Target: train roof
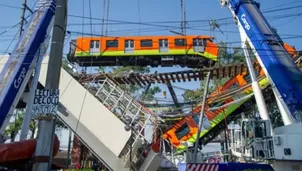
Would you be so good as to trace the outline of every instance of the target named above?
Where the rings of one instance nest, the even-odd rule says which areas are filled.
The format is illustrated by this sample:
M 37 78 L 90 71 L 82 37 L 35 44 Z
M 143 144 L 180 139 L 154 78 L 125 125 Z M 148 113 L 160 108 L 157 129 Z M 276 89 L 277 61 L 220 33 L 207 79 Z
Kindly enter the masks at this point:
M 131 39 L 140 38 L 138 39 L 147 38 L 175 38 L 182 37 L 180 38 L 186 37 L 191 38 L 195 37 L 193 38 L 214 38 L 213 36 L 203 35 L 144 35 L 142 36 L 85 36 L 81 37 L 83 36 L 77 38 L 77 39 L 86 38 L 84 39 L 91 38 L 101 38 L 99 37 L 108 38 L 130 38 L 128 39 L 133 38 Z

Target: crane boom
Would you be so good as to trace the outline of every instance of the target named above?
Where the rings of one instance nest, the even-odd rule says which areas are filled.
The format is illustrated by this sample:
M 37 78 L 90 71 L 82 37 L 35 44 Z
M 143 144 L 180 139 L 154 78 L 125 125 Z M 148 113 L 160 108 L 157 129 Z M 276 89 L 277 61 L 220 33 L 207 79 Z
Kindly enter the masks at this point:
M 283 46 L 276 34 L 263 15 L 260 10 L 260 4 L 253 0 L 221 0 L 221 4 L 224 6 L 228 6 L 232 13 L 237 24 L 243 28 L 242 31 L 246 36 L 247 41 L 257 58 L 260 64 L 271 83 L 274 92 L 280 105 L 283 109 L 289 117 L 292 123 L 301 122 L 302 120 L 302 73 Z
M 51 24 L 53 20 L 53 16 L 55 12 L 56 6 L 56 0 L 39 0 L 36 5 L 35 12 L 33 13 L 28 25 L 20 39 L 17 44 L 9 59 L 6 63 L 0 75 L 0 135 L 3 133 L 8 122 L 11 115 L 10 114 L 14 111 L 15 107 L 24 91 L 25 86 L 27 83 L 33 71 L 37 57 L 40 53 L 38 52 L 45 39 L 46 35 L 50 33 L 51 29 Z

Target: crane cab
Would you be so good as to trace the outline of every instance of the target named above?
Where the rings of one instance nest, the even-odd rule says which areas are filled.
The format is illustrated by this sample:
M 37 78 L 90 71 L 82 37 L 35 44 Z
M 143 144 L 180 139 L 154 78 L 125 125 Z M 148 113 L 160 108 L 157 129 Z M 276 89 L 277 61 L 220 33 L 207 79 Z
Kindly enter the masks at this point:
M 245 158 L 256 159 L 269 159 L 273 157 L 273 149 L 271 129 L 271 125 L 269 120 L 242 119 L 240 126 L 234 127 L 231 128 L 231 139 L 230 144 L 232 151 L 232 152 L 235 156 L 240 157 L 244 156 Z

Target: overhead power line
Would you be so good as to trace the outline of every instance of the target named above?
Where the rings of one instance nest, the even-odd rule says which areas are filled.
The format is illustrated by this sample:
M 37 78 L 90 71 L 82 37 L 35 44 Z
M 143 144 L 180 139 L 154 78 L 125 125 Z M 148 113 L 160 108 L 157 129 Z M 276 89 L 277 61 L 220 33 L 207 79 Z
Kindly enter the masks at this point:
M 169 23 L 182 23 L 183 21 L 184 20 L 176 21 L 162 21 L 144 22 L 136 22 L 130 21 L 112 20 L 108 20 L 108 21 L 121 23 L 136 24 L 141 24 L 139 23 L 146 24 L 152 24 Z M 296 6 L 283 8 L 274 9 L 270 10 L 262 11 L 262 13 L 267 13 L 278 12 L 293 9 L 298 8 L 302 8 L 302 5 L 298 5 L 300 6 Z M 203 22 L 208 23 L 208 19 L 203 19 L 199 20 L 187 20 L 187 22 Z M 227 20 L 233 20 L 233 18 L 231 17 L 225 17 L 221 18 L 215 19 L 216 21 Z M 90 19 L 89 17 L 76 15 L 71 14 L 68 16 L 72 17 L 79 18 L 85 17 L 83 18 Z M 91 19 L 93 20 L 97 20 L 101 21 L 103 19 L 99 18 L 92 17 Z
M 12 5 L 0 4 L 1 7 L 4 7 L 16 9 L 23 9 L 21 7 L 13 6 Z
M 277 9 L 264 11 L 261 13 L 269 13 L 274 12 L 278 12 L 286 10 L 288 10 L 297 8 L 301 8 L 302 6 L 302 5 L 297 5 L 299 6 L 296 6 L 284 8 Z
M 136 22 L 130 21 L 112 20 L 107 20 L 113 22 L 107 24 L 114 25 L 138 25 L 144 25 L 154 27 L 159 27 L 167 29 L 181 29 L 181 27 L 176 25 L 166 25 L 169 24 L 178 24 L 182 22 L 180 21 L 168 21 L 162 22 L 164 21 L 156 22 Z M 276 20 L 293 17 L 297 17 L 302 16 L 302 13 L 295 13 L 293 14 L 289 14 L 285 15 L 283 14 L 271 16 L 270 16 L 265 17 L 269 20 Z M 188 20 L 185 22 L 190 23 L 200 23 L 204 22 L 204 20 Z M 222 26 L 225 25 L 229 25 L 233 24 L 233 20 L 228 21 L 230 22 L 226 22 L 218 25 Z M 71 23 L 67 25 L 69 26 L 76 25 L 82 25 L 82 23 Z M 84 16 L 70 15 L 72 17 L 81 18 Z M 199 26 L 197 27 L 207 27 L 209 26 L 206 22 L 205 25 Z M 186 27 L 186 29 L 192 29 L 192 24 L 190 24 L 190 27 Z M 219 18 L 221 19 L 216 19 L 216 23 L 219 20 L 223 21 L 223 18 Z M 93 20 L 100 20 L 102 19 L 94 18 L 90 18 Z M 94 25 L 100 25 L 100 23 L 91 23 Z M 225 18 L 224 20 L 233 19 L 231 18 Z M 86 19 L 91 19 L 88 17 L 83 17 Z M 165 24 L 160 24 L 160 23 L 164 23 Z M 208 21 L 208 20 L 206 21 L 207 23 Z

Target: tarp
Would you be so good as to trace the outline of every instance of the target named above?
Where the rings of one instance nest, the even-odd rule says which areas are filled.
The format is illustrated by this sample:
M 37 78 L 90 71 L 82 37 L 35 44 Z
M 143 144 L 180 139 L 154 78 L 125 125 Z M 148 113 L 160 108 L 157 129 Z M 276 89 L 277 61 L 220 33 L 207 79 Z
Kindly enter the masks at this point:
M 22 141 L 6 144 L 1 144 L 0 147 L 0 163 L 5 163 L 12 162 L 20 160 L 31 159 L 33 156 L 35 151 L 36 143 L 36 139 L 32 139 L 28 140 Z M 54 141 L 53 156 L 55 156 L 56 155 L 59 149 L 59 145 L 60 143 L 57 136 L 56 135 Z

